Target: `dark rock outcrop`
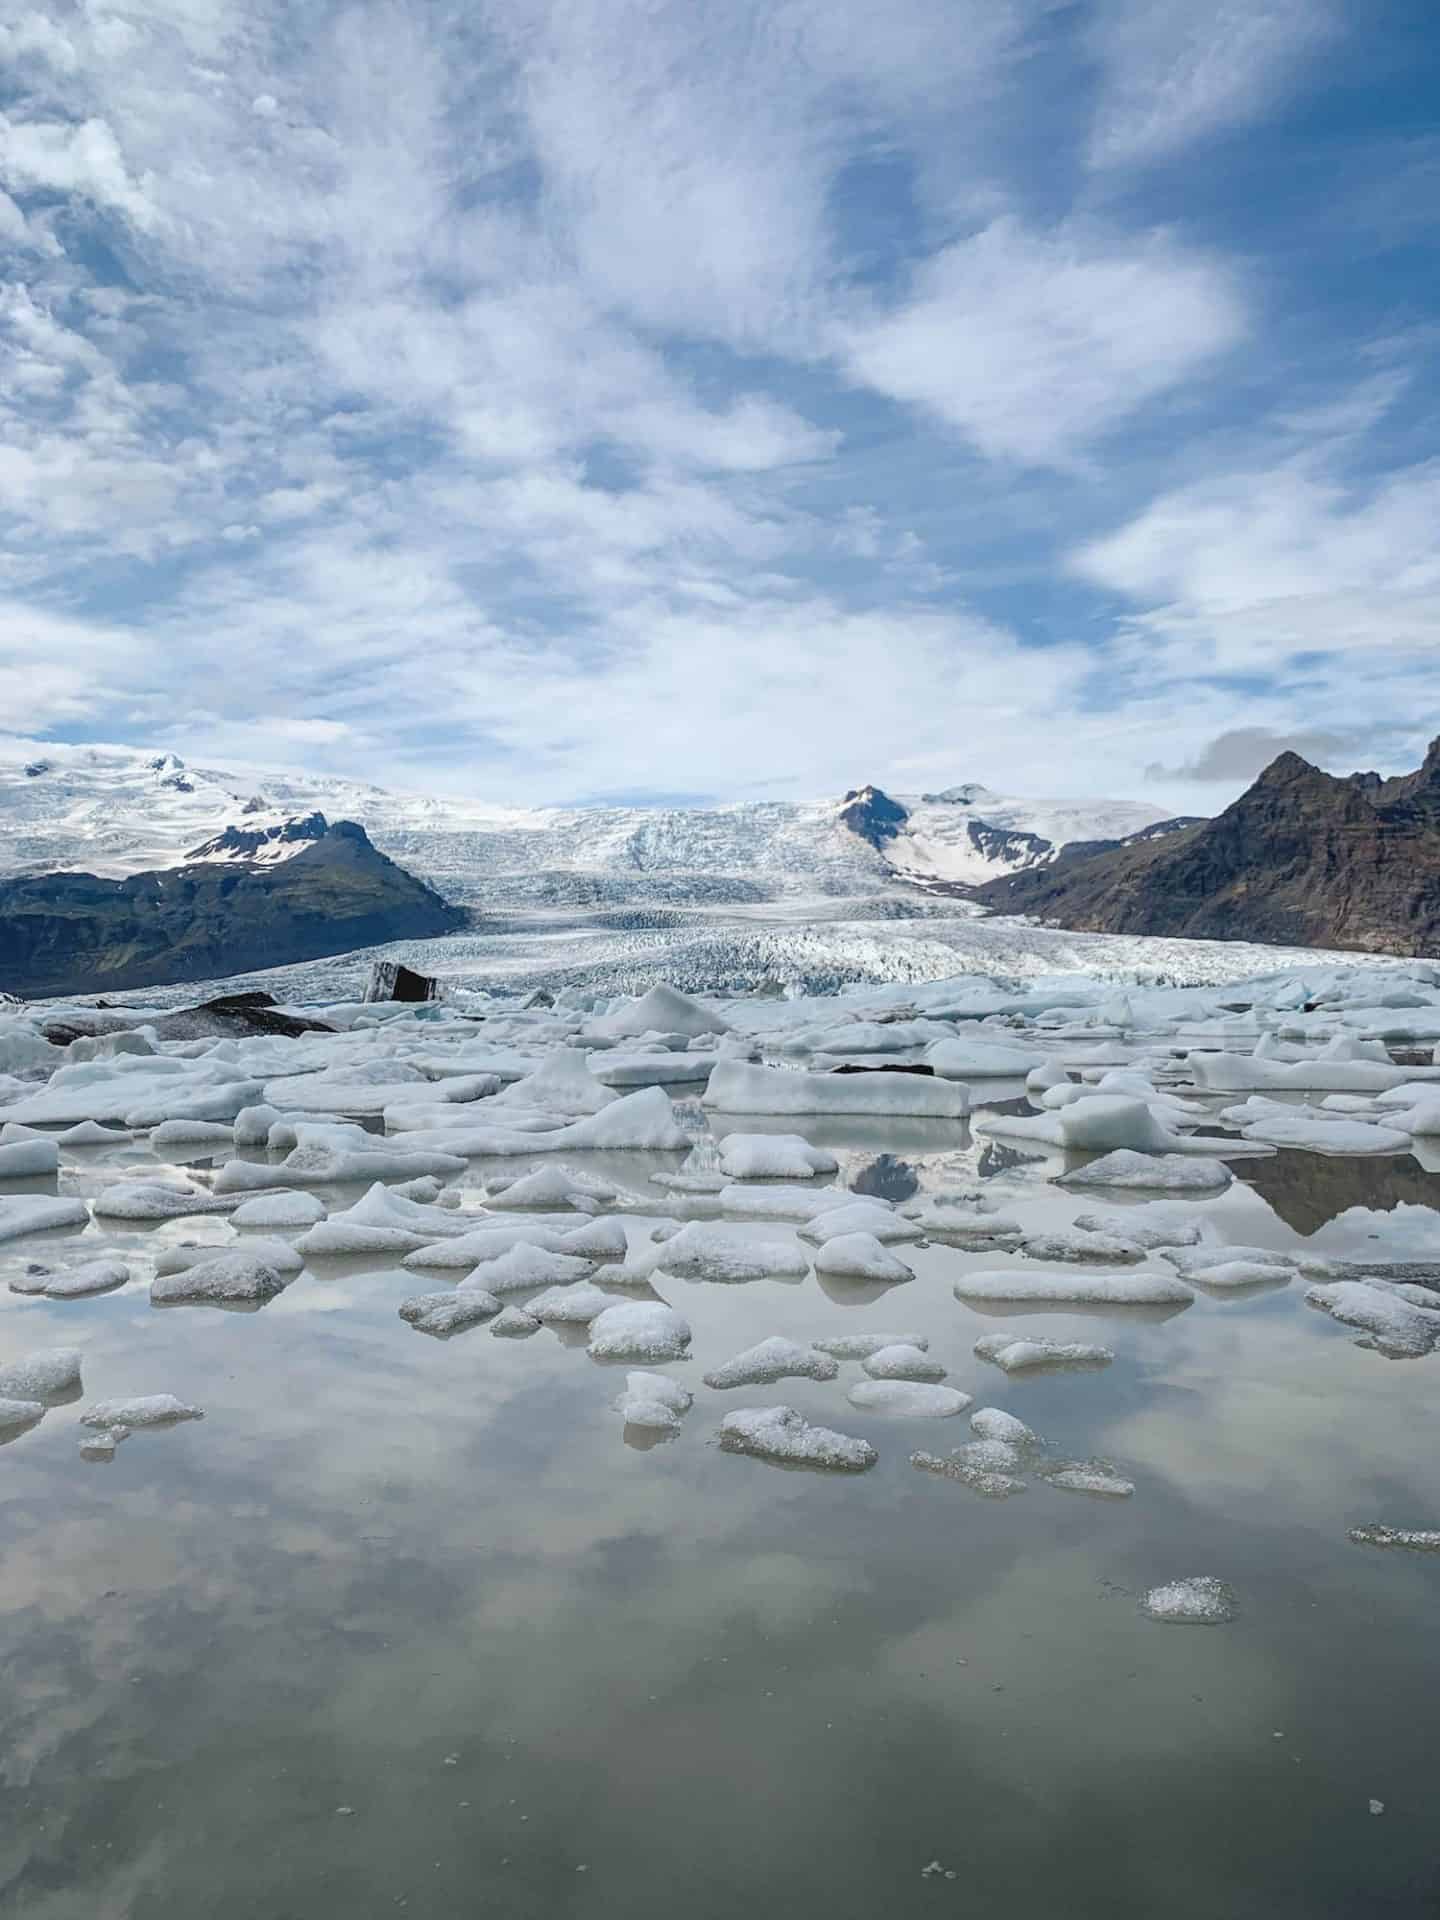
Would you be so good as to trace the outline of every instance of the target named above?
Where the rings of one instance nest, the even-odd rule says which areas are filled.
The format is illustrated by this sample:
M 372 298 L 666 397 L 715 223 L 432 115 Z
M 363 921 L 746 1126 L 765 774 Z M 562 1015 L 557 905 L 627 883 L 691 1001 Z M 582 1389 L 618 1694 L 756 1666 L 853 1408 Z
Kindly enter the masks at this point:
M 360 825 L 336 821 L 289 858 L 272 862 L 212 861 L 110 880 L 81 873 L 44 874 L 0 882 L 0 985 L 30 996 L 81 994 L 212 978 L 328 956 L 399 939 L 441 935 L 465 924 L 466 915 L 374 848 Z
M 844 805 L 839 815 L 840 821 L 859 837 L 878 850 L 897 837 L 909 819 L 908 810 L 877 787 L 867 785 L 860 789 L 846 792 Z
M 317 811 L 306 816 L 293 818 L 270 828 L 244 829 L 231 824 L 220 833 L 189 852 L 185 858 L 195 862 L 219 859 L 247 859 L 285 857 L 284 849 L 302 842 L 322 839 L 330 828 L 324 814 Z M 248 804 L 241 812 L 254 811 L 254 802 Z
M 378 961 L 373 964 L 370 978 L 363 996 L 365 1002 L 427 1003 L 442 998 L 442 990 L 438 980 L 413 970 L 396 961 Z
M 1369 774 L 1330 776 L 1291 751 L 1283 754 L 1219 817 L 1153 838 L 1154 828 L 1094 857 L 1005 877 L 976 889 L 976 896 L 996 911 L 1031 914 L 1051 924 L 1087 930 L 1331 947 L 1414 956 L 1440 954 L 1440 743 L 1437 739 L 1417 773 L 1386 781 Z

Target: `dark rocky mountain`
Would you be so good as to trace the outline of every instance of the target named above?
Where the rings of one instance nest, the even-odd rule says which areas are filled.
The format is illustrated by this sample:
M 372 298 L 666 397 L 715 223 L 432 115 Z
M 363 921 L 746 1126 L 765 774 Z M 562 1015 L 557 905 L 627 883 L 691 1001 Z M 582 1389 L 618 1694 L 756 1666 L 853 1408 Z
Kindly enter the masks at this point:
M 867 783 L 862 789 L 848 791 L 839 815 L 840 821 L 859 837 L 879 851 L 903 830 L 909 818 L 908 809 L 881 790 Z
M 112 881 L 81 873 L 52 873 L 0 882 L 0 987 L 29 996 L 88 993 L 204 979 L 323 957 L 397 939 L 428 937 L 456 930 L 467 916 L 377 850 L 353 821 L 322 822 L 320 831 L 287 859 L 213 859 Z
M 324 813 L 316 811 L 268 828 L 245 829 L 231 823 L 219 834 L 191 849 L 187 856 L 188 861 L 226 859 L 287 858 L 295 843 L 322 839 L 330 828 Z M 248 813 L 256 809 L 253 800 L 241 811 Z
M 1406 955 L 1440 954 L 1440 745 L 1437 738 L 1417 772 L 1387 781 L 1373 773 L 1331 776 L 1290 751 L 1277 758 L 1239 799 L 1217 817 L 1156 838 L 1151 828 L 1108 851 L 997 879 L 975 890 L 978 898 L 999 912 L 1031 914 L 1050 924 L 1086 930 L 1299 944 Z

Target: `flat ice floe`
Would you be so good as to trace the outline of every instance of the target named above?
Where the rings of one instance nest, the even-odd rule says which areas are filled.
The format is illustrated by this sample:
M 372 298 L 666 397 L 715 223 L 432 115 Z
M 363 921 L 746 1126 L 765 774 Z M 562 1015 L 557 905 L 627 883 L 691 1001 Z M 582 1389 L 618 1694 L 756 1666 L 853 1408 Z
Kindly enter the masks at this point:
M 241 1203 L 231 1216 L 233 1226 L 249 1228 L 306 1228 L 325 1218 L 327 1210 L 323 1202 L 316 1196 L 300 1191 L 280 1189 Z
M 0 1181 L 46 1177 L 58 1173 L 60 1161 L 58 1144 L 51 1138 L 13 1140 L 7 1144 L 0 1144 Z
M 828 1207 L 800 1225 L 797 1230 L 800 1238 L 813 1244 L 822 1245 L 832 1240 L 863 1233 L 883 1245 L 912 1243 L 924 1237 L 924 1228 L 916 1221 L 903 1217 L 878 1200 L 868 1197 L 861 1199 L 847 1198 L 839 1206 Z
M 89 1211 L 83 1201 L 74 1198 L 31 1195 L 0 1196 L 0 1242 L 18 1239 L 33 1233 L 86 1225 L 89 1219 Z
M 584 1282 L 593 1269 L 593 1263 L 577 1256 L 562 1253 L 524 1241 L 518 1241 L 496 1256 L 475 1262 L 471 1276 L 474 1283 L 496 1294 L 536 1292 Z
M 1115 1355 L 1112 1349 L 1091 1343 L 1057 1342 L 1036 1336 L 1007 1333 L 983 1335 L 975 1342 L 973 1350 L 976 1356 L 993 1364 L 1010 1374 L 1046 1370 L 1083 1369 L 1104 1367 L 1113 1362 Z
M 804 1346 L 779 1336 L 771 1336 L 703 1375 L 705 1385 L 716 1390 L 771 1383 L 786 1377 L 809 1378 L 822 1381 L 834 1379 L 839 1371 L 835 1357 L 812 1347 Z
M 113 1398 L 95 1402 L 80 1415 L 81 1424 L 96 1429 L 124 1428 L 129 1430 L 160 1427 L 203 1418 L 203 1411 L 167 1393 L 127 1398 Z
M 721 1113 L 912 1116 L 963 1119 L 969 1111 L 968 1089 L 953 1083 L 924 1076 L 881 1071 L 861 1074 L 819 1073 L 764 1067 L 731 1060 L 719 1060 L 711 1076 L 702 1104 Z
M 1154 1154 L 1128 1150 L 1115 1150 L 1088 1164 L 1059 1177 L 1059 1184 L 1072 1188 L 1101 1188 L 1158 1189 L 1170 1191 L 1218 1191 L 1229 1187 L 1233 1176 L 1221 1160 L 1213 1158 L 1188 1158 L 1168 1152 Z
M 1304 1297 L 1307 1304 L 1322 1310 L 1341 1323 L 1364 1333 L 1364 1343 L 1389 1358 L 1417 1358 L 1429 1354 L 1440 1339 L 1440 1309 L 1414 1305 L 1389 1282 L 1346 1280 L 1309 1287 Z
M 820 1338 L 810 1343 L 818 1350 L 841 1360 L 863 1360 L 888 1347 L 901 1346 L 911 1347 L 923 1352 L 929 1347 L 928 1335 L 909 1333 L 869 1333 L 829 1336 Z
M 619 1297 L 587 1281 L 571 1285 L 555 1284 L 527 1301 L 526 1312 L 545 1325 L 589 1325 L 610 1308 L 623 1304 Z
M 399 1317 L 420 1332 L 444 1339 L 501 1313 L 501 1303 L 495 1296 L 478 1287 L 436 1292 L 412 1297 L 402 1302 L 398 1310 Z
M 922 1450 L 910 1454 L 910 1464 L 918 1470 L 957 1481 L 985 1498 L 1004 1499 L 1027 1491 L 1026 1482 L 1016 1470 L 1024 1464 L 1019 1451 L 1002 1442 L 980 1440 L 970 1443 L 944 1457 Z
M 95 1216 L 138 1222 L 157 1222 L 203 1214 L 227 1214 L 233 1212 L 237 1203 L 233 1198 L 197 1188 L 172 1185 L 158 1181 L 117 1183 L 101 1191 L 92 1204 Z
M 1184 1207 L 1174 1202 L 1154 1201 L 1103 1213 L 1086 1213 L 1077 1216 L 1073 1225 L 1082 1231 L 1116 1236 L 1150 1251 L 1173 1247 L 1197 1246 L 1203 1236 L 1203 1217 L 1196 1209 Z
M 45 1405 L 38 1400 L 7 1397 L 0 1397 L 0 1433 L 15 1432 L 34 1425 L 42 1419 L 46 1411 Z
M 114 1291 L 127 1284 L 130 1277 L 129 1267 L 122 1261 L 112 1258 L 100 1258 L 74 1267 L 56 1270 L 42 1268 L 10 1280 L 10 1292 L 26 1295 L 38 1295 L 54 1300 L 86 1298 Z
M 359 1201 L 313 1224 L 295 1244 L 305 1255 L 347 1255 L 380 1253 L 404 1255 L 440 1239 L 458 1239 L 468 1231 L 471 1223 L 453 1211 L 406 1200 L 377 1180 Z
M 486 1189 L 485 1204 L 489 1209 L 503 1211 L 569 1210 L 593 1214 L 604 1203 L 614 1202 L 618 1192 L 610 1183 L 591 1175 L 577 1175 L 562 1167 L 548 1166 L 508 1179 L 492 1179 Z
M 970 1426 L 977 1439 L 1000 1441 L 1020 1451 L 1039 1447 L 1039 1439 L 1032 1429 L 1016 1416 L 1003 1409 L 982 1406 L 971 1415 Z
M 1172 1271 L 1141 1268 L 1112 1272 L 1072 1269 L 1067 1270 L 1015 1268 L 984 1270 L 964 1273 L 953 1284 L 953 1291 L 961 1300 L 989 1300 L 1111 1306 L 1189 1305 L 1195 1295 Z
M 1098 1498 L 1123 1499 L 1133 1496 L 1135 1487 L 1112 1462 L 1101 1460 L 1063 1460 L 1044 1463 L 1038 1470 L 1039 1477 L 1047 1484 L 1059 1490 Z
M 1201 1575 L 1188 1577 L 1151 1588 L 1141 1599 L 1140 1608 L 1149 1618 L 1166 1623 L 1208 1625 L 1224 1624 L 1234 1619 L 1238 1609 L 1237 1597 L 1227 1584 L 1214 1576 Z
M 1428 1529 L 1398 1528 L 1377 1523 L 1350 1528 L 1348 1535 L 1350 1540 L 1358 1544 L 1428 1553 L 1440 1552 L 1440 1530 Z
M 287 1283 L 283 1275 L 252 1252 L 230 1250 L 163 1274 L 157 1272 L 150 1289 L 151 1302 L 158 1305 L 198 1304 L 203 1305 L 262 1305 L 283 1291 Z
M 1146 1250 L 1118 1235 L 1075 1228 L 1062 1228 L 1039 1233 L 1025 1238 L 1021 1243 L 1020 1250 L 1026 1258 L 1038 1261 L 1056 1261 L 1081 1264 L 1138 1263 L 1144 1259 Z
M 947 1386 L 906 1379 L 866 1379 L 852 1384 L 847 1392 L 847 1400 L 858 1410 L 911 1418 L 948 1418 L 959 1414 L 972 1405 L 972 1396 Z
M 616 1279 L 622 1282 L 628 1278 L 646 1278 L 661 1269 L 682 1278 L 730 1283 L 745 1283 L 772 1277 L 801 1279 L 809 1272 L 809 1261 L 792 1240 L 756 1236 L 740 1228 L 712 1222 L 691 1222 L 665 1241 L 641 1254 L 633 1254 Z
M 504 1307 L 490 1323 L 489 1330 L 492 1335 L 503 1338 L 523 1338 L 540 1331 L 541 1321 L 518 1305 L 511 1304 Z
M 724 1451 L 749 1454 L 782 1463 L 854 1472 L 863 1471 L 874 1465 L 879 1455 L 869 1442 L 820 1426 L 812 1426 L 798 1409 L 784 1405 L 760 1409 L 737 1410 L 723 1417 L 717 1438 Z

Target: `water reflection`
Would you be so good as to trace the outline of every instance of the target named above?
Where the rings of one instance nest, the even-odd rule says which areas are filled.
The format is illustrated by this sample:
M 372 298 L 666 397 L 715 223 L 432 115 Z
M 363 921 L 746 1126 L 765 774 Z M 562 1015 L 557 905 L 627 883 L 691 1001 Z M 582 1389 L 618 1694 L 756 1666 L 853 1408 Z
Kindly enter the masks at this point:
M 849 1184 L 851 1191 L 878 1197 L 896 1204 L 910 1198 L 919 1190 L 919 1173 L 910 1162 L 890 1153 L 885 1153 L 878 1156 L 851 1177 Z

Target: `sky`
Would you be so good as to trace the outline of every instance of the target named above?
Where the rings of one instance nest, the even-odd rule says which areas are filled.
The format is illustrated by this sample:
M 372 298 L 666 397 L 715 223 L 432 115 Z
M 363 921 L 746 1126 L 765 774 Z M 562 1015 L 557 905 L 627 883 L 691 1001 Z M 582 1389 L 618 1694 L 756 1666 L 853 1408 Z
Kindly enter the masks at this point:
M 1440 42 L 1431 0 L 653 0 L 56 3 L 0 4 L 0 731 L 154 745 L 206 764 L 296 767 L 506 803 L 819 798 L 870 781 L 905 794 L 975 780 L 1007 793 L 1138 797 L 1178 811 L 1216 812 L 1285 746 L 1336 770 L 1409 768 L 1440 725 L 1440 456 L 1437 429 Z

